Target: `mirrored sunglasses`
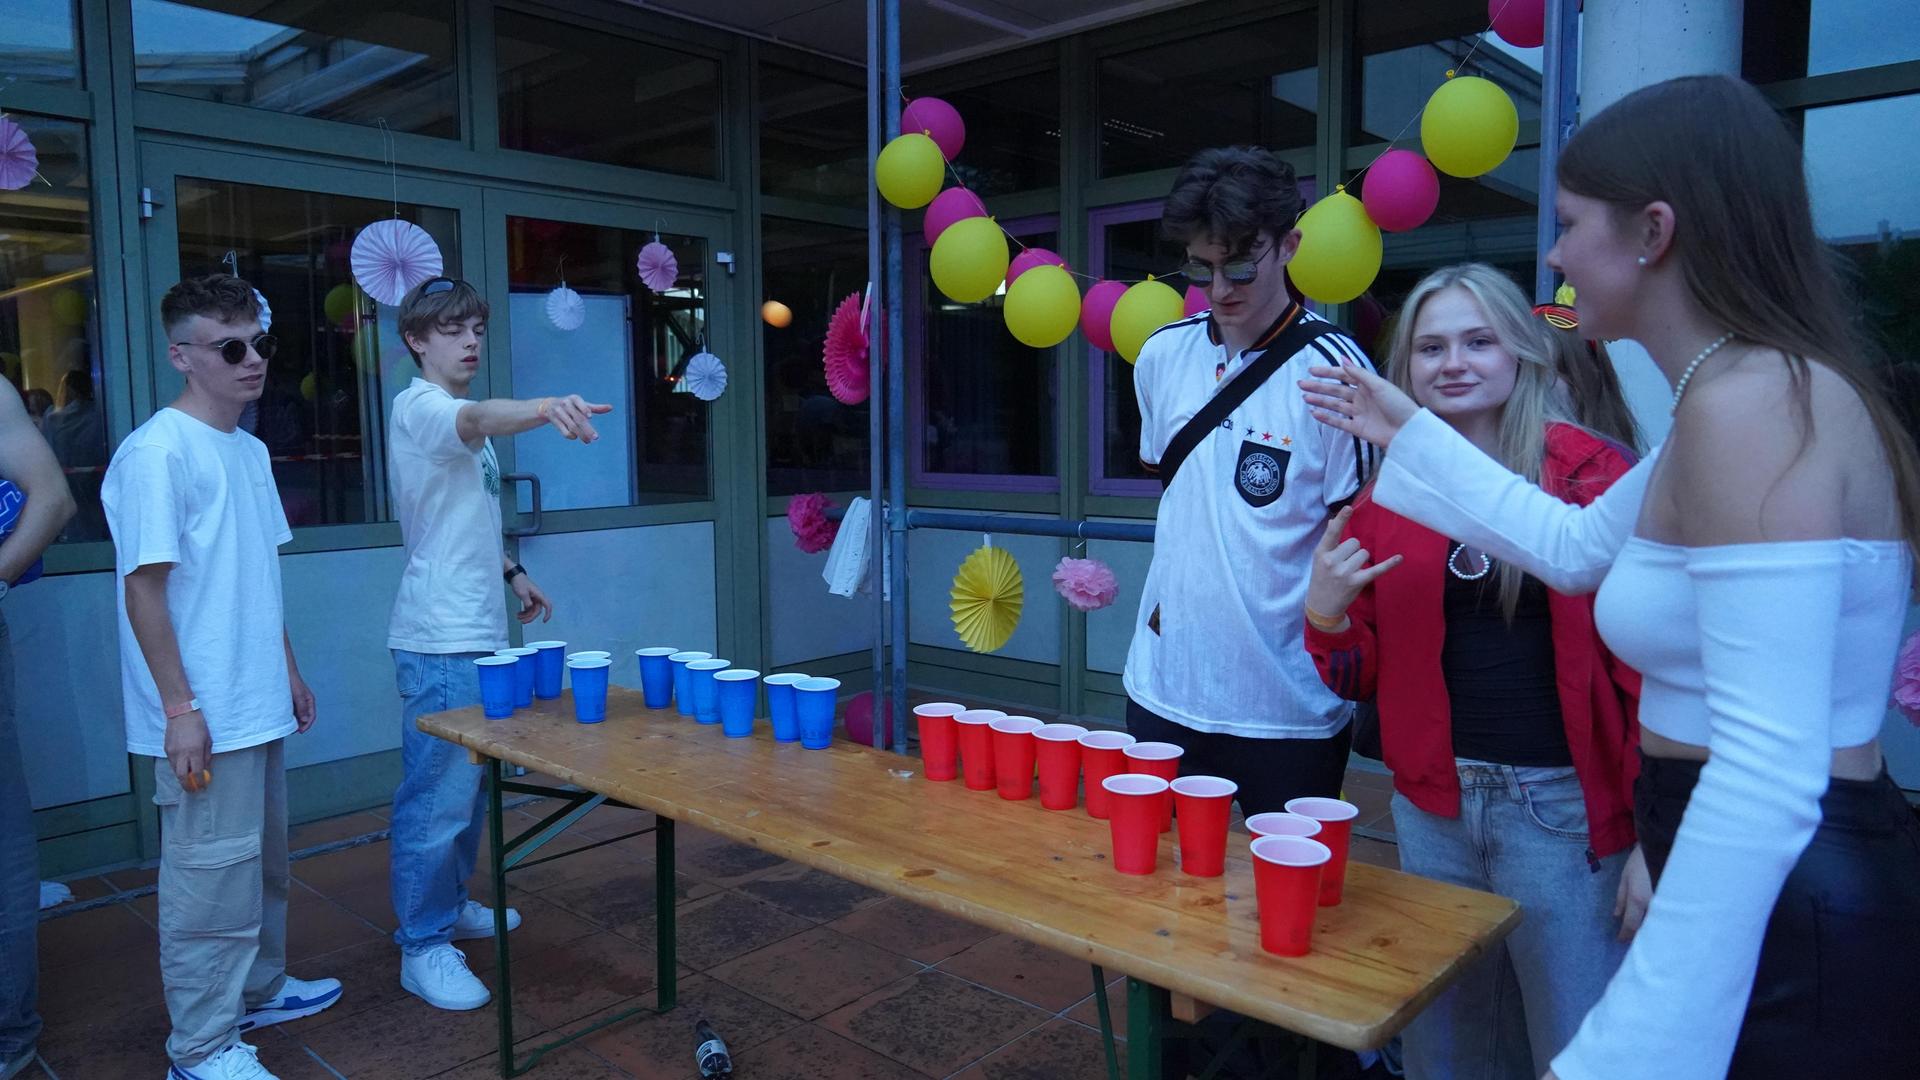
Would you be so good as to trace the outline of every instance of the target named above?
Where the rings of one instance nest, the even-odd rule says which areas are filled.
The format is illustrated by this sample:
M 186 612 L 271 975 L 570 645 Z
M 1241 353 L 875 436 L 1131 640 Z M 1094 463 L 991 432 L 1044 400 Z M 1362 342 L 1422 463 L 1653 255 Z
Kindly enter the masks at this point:
M 230 365 L 238 365 L 246 359 L 249 346 L 264 360 L 271 360 L 277 350 L 278 342 L 275 335 L 264 333 L 251 339 L 231 338 L 209 343 L 187 342 L 175 342 L 180 346 L 190 346 L 215 350 Z

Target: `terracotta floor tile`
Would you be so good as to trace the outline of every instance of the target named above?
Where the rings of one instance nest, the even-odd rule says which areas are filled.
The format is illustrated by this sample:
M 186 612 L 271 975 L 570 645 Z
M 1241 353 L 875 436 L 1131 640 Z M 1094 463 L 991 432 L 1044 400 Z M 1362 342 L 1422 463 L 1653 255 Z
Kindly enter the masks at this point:
M 700 846 L 688 852 L 676 845 L 677 871 L 683 876 L 690 876 L 720 887 L 734 887 L 761 876 L 785 863 L 780 857 L 751 846 L 733 843 Z
M 679 906 L 677 913 L 678 960 L 695 971 L 704 971 L 813 927 L 808 921 L 734 892 L 723 892 Z M 650 909 L 640 918 L 617 929 L 621 936 L 652 947 L 657 929 Z
M 600 874 L 591 874 L 574 881 L 546 889 L 538 894 L 541 899 L 603 929 L 617 928 L 654 913 L 656 878 L 653 866 L 622 862 Z M 682 875 L 676 875 L 675 894 L 680 903 L 712 895 L 717 891 L 714 887 Z
M 542 1080 L 627 1080 L 628 1073 L 609 1064 L 589 1050 L 578 1046 L 570 1045 L 546 1053 L 534 1067 L 521 1075 Z M 500 1076 L 498 1051 L 437 1075 L 433 1080 L 497 1080 Z M 524 1042 L 518 1052 L 523 1058 L 537 1042 L 529 1040 L 530 1045 Z
M 926 964 L 935 964 L 991 936 L 993 932 L 976 924 L 900 898 L 890 898 L 863 908 L 827 924 L 831 928 Z
M 1127 1004 L 1126 981 L 1124 977 L 1112 979 L 1106 990 L 1111 1021 L 1117 1038 L 1125 1039 L 1127 1026 Z M 1098 1004 L 1090 993 L 1086 998 L 1065 1013 L 1066 1017 L 1098 1031 L 1100 1024 Z
M 391 887 L 383 874 L 379 881 L 344 889 L 337 889 L 329 895 L 331 900 L 354 915 L 378 928 L 382 933 L 391 934 L 397 927 L 397 920 L 391 904 Z
M 922 970 L 919 964 L 880 948 L 822 927 L 809 930 L 711 969 L 711 975 L 804 1019 L 814 1019 L 883 986 Z
M 1105 1051 L 1099 1035 L 1076 1023 L 1056 1019 L 1002 1048 L 959 1074 L 954 1080 L 1107 1080 Z M 1120 1063 L 1124 1075 L 1125 1059 L 1121 1052 Z
M 508 881 L 511 886 L 531 892 L 540 892 L 581 880 L 628 872 L 651 856 L 651 844 L 647 843 L 645 852 L 636 851 L 637 840 L 579 851 L 582 845 L 593 842 L 583 834 L 563 833 L 561 837 L 539 849 L 531 858 L 539 859 L 554 855 L 562 855 L 551 862 L 508 871 Z M 490 873 L 484 851 L 474 877 L 469 883 L 470 890 L 483 893 L 490 888 Z
M 118 888 L 103 875 L 92 875 L 68 879 L 62 882 L 72 894 L 72 899 L 69 903 L 83 902 L 118 892 Z
M 43 973 L 71 965 L 114 969 L 139 957 L 145 957 L 157 964 L 158 936 L 152 925 L 135 914 L 130 905 L 110 905 L 88 911 L 42 921 L 38 925 L 39 960 Z
M 1350 842 L 1350 858 L 1359 861 L 1395 870 L 1399 869 L 1398 845 L 1355 835 Z
M 355 1080 L 428 1077 L 498 1051 L 497 1013 L 491 1004 L 464 1013 L 440 1010 L 409 994 L 385 1006 L 348 1016 L 300 1033 L 303 1042 L 339 1073 Z M 518 1036 L 536 1035 L 532 1018 L 519 1019 Z
M 654 825 L 654 815 L 648 811 L 611 806 L 603 804 L 593 810 L 572 828 L 598 839 L 603 839 L 622 835 Z M 633 838 L 651 847 L 652 836 Z
M 336 1073 L 307 1050 L 303 1043 L 286 1035 L 278 1027 L 249 1034 L 244 1039 L 260 1050 L 259 1062 L 280 1080 L 336 1080 Z
M 1090 964 L 1005 934 L 997 934 L 938 964 L 938 969 L 1005 993 L 1053 1014 L 1090 995 L 1093 983 Z
M 387 881 L 390 858 L 390 845 L 383 841 L 292 862 L 291 875 L 322 895 L 331 895 L 335 892 Z
M 157 865 L 152 866 L 134 867 L 106 871 L 103 876 L 118 889 L 128 891 L 156 884 L 158 873 Z
M 1050 1019 L 1047 1013 L 995 992 L 936 971 L 927 971 L 893 984 L 823 1017 L 820 1025 L 930 1076 L 945 1076 L 994 1051 Z
M 537 896 L 510 893 L 510 903 L 522 916 L 522 925 L 509 936 L 515 961 L 531 957 L 544 950 L 560 946 L 598 932 L 600 928 Z M 496 966 L 497 952 L 491 937 L 457 942 L 456 946 L 466 954 L 471 969 L 477 972 L 491 970 Z
M 387 819 L 368 813 L 355 812 L 293 826 L 289 829 L 288 850 L 293 852 L 388 829 Z
M 278 1026 L 277 1030 L 293 1035 L 299 1035 L 366 1011 L 387 1007 L 410 996 L 399 984 L 400 952 L 390 940 L 373 940 L 311 958 L 292 967 L 294 974 L 304 978 L 333 978 L 342 981 L 342 993 L 336 1004 L 319 1014 Z
M 761 1080 L 918 1080 L 922 1074 L 816 1025 L 803 1025 L 761 1046 L 747 1050 L 734 1057 L 735 1075 Z
M 39 924 L 38 1010 L 48 1022 L 94 1013 L 143 1009 L 162 1001 L 157 938 L 142 921 L 131 917 L 128 908 L 115 906 Z M 103 931 L 129 922 L 147 934 L 136 933 L 120 939 L 129 943 L 129 951 L 106 960 L 95 954 L 75 955 L 75 934 L 88 927 L 101 927 Z M 85 920 L 80 926 L 61 926 Z M 49 927 L 57 928 L 59 933 L 49 933 Z M 118 910 L 117 916 L 103 913 Z
M 885 894 L 818 870 L 791 863 L 787 863 L 754 880 L 738 886 L 738 891 L 757 897 L 796 915 L 818 922 L 828 922 L 886 899 Z
M 1389 772 L 1351 767 L 1345 772 L 1344 785 L 1348 789 L 1364 788 L 1392 793 L 1392 777 Z
M 62 1080 L 78 1078 L 160 1077 L 169 1070 L 165 1046 L 171 1027 L 164 1004 L 157 999 L 144 1007 L 121 1010 L 89 1010 L 45 1014 L 46 1026 L 38 1041 L 39 1055 Z
M 385 939 L 386 934 L 371 923 L 332 901 L 306 890 L 296 883 L 290 891 L 287 919 L 287 954 L 289 964 L 296 967 L 307 959 L 357 944 Z
M 742 1054 L 802 1025 L 801 1021 L 748 993 L 709 976 L 697 975 L 680 981 L 676 1009 L 664 1014 L 648 1011 L 588 1037 L 584 1043 L 601 1057 L 639 1078 L 690 1076 L 695 1024 L 704 1017 L 726 1043 L 737 1065 Z M 642 1004 L 657 1007 L 657 990 L 639 999 Z
M 657 956 L 652 950 L 603 931 L 565 944 L 519 953 L 512 971 L 516 1024 L 519 1016 L 525 1014 L 529 1025 L 557 1028 L 621 1001 L 647 993 L 657 985 Z

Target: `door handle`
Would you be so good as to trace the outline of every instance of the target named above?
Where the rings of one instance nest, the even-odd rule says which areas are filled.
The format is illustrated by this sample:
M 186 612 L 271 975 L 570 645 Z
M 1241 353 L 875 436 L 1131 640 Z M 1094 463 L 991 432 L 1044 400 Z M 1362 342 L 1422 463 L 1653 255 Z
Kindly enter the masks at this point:
M 501 479 L 509 485 L 520 482 L 527 482 L 531 488 L 531 524 L 526 526 L 511 526 L 503 530 L 505 535 L 511 537 L 522 537 L 538 534 L 542 527 L 542 489 L 539 477 L 532 473 L 515 473 L 502 475 Z

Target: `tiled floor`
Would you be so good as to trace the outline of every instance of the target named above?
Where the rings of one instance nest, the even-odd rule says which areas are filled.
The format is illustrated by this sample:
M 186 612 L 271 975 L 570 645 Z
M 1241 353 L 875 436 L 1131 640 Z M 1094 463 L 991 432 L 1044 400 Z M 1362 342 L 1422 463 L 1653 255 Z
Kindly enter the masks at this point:
M 1094 1080 L 1105 1076 L 1090 969 L 1080 962 L 683 826 L 678 830 L 679 1007 L 669 1014 L 641 1014 L 546 1057 L 530 1075 L 549 1080 L 692 1078 L 695 1019 L 706 1016 L 730 1045 L 738 1075 L 756 1080 L 905 1080 L 911 1078 Z M 481 1080 L 498 1075 L 496 1014 L 492 1007 L 468 1013 L 439 1012 L 399 989 L 387 887 L 388 844 L 383 840 L 296 861 L 289 919 L 290 970 L 299 976 L 342 978 L 346 993 L 333 1010 L 253 1036 L 263 1063 L 284 1080 L 449 1078 Z M 521 1052 L 603 1016 L 654 1002 L 652 840 L 644 835 L 515 874 L 512 900 L 526 920 L 514 936 L 514 990 Z M 42 922 L 40 940 L 44 1070 L 28 1069 L 29 1079 L 106 1080 L 164 1076 L 168 1024 L 160 998 L 154 897 L 148 896 Z M 1346 795 L 1362 807 L 1361 828 L 1387 839 L 1355 839 L 1355 857 L 1394 866 L 1386 776 L 1354 771 Z M 301 826 L 291 839 L 296 851 L 382 830 L 386 820 L 369 811 Z M 602 807 L 567 835 L 581 842 L 617 836 L 650 822 L 644 813 Z M 79 901 L 153 884 L 154 872 L 137 870 L 70 881 Z M 495 963 L 490 942 L 464 944 L 474 970 L 493 987 Z M 511 831 L 533 824 L 541 809 L 531 804 L 512 810 Z M 1107 993 L 1124 1038 L 1123 996 L 1117 979 Z

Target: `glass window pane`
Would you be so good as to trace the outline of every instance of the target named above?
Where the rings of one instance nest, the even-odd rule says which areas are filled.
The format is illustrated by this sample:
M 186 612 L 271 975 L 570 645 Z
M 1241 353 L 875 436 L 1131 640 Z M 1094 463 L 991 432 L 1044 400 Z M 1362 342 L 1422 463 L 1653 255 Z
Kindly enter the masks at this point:
M 867 195 L 867 158 L 865 92 L 859 68 L 845 68 L 842 79 L 830 79 L 773 64 L 761 64 L 758 99 L 761 187 L 763 193 L 864 209 Z
M 111 451 L 104 410 L 102 355 L 98 331 L 85 124 L 14 112 L 9 114 L 37 146 L 40 178 L 22 190 L 0 191 L 0 369 L 17 388 L 64 469 L 79 508 L 59 537 L 63 542 L 108 540 L 99 487 Z
M 1149 481 L 1155 478 L 1139 461 L 1141 419 L 1133 382 L 1133 366 L 1116 352 L 1109 351 L 1100 355 L 1102 391 L 1099 409 L 1101 468 L 1094 481 L 1101 493 L 1133 492 L 1131 488 L 1099 489 L 1100 479 Z M 1184 247 L 1164 237 L 1158 215 L 1147 219 L 1107 224 L 1102 228 L 1104 257 L 1103 276 L 1111 280 L 1138 281 L 1151 274 L 1164 277 L 1178 268 L 1185 258 Z M 1184 291 L 1185 281 L 1175 276 L 1169 284 Z M 1157 492 L 1157 480 L 1152 488 L 1141 486 L 1138 493 Z
M 254 284 L 271 305 L 271 332 L 280 340 L 261 399 L 242 416 L 241 425 L 266 443 L 288 520 L 294 527 L 392 520 L 383 456 L 388 403 L 418 372 L 397 333 L 397 308 L 376 303 L 357 288 L 348 265 L 352 242 L 362 226 L 394 215 L 396 207 L 390 200 L 359 198 L 182 176 L 176 183 L 180 270 L 184 277 L 233 270 Z M 424 228 L 440 246 L 447 274 L 460 274 L 457 211 L 402 203 L 398 215 Z
M 326 3 L 289 5 L 258 0 L 132 0 L 137 85 L 140 89 L 370 126 L 381 118 L 395 131 L 450 138 L 460 136 L 452 0 L 330 0 Z
M 1057 187 L 1059 180 L 1060 148 L 1060 85 L 1058 73 L 1050 69 L 962 89 L 940 89 L 937 74 L 923 80 L 924 89 L 908 88 L 909 98 L 917 93 L 938 97 L 953 105 L 966 123 L 966 143 L 951 166 L 960 183 L 984 197 L 1018 191 Z
M 920 474 L 969 474 L 976 477 L 1056 477 L 1055 429 L 1056 405 L 1055 349 L 1033 349 L 1016 340 L 1006 328 L 1002 311 L 1004 292 L 976 305 L 948 301 L 932 283 L 921 248 L 918 273 L 924 334 L 920 370 L 924 406 Z M 1014 233 L 1022 244 L 1052 249 L 1057 247 L 1057 233 L 1049 226 Z M 1052 487 L 1048 484 L 1028 483 L 1002 486 Z
M 761 322 L 764 346 L 769 495 L 865 488 L 869 482 L 869 404 L 843 405 L 828 390 L 822 362 L 825 332 L 832 313 L 846 297 L 865 290 L 867 270 L 866 233 L 862 230 L 769 217 L 762 222 L 763 299 L 785 303 L 794 315 L 790 325 L 780 329 Z
M 74 0 L 7 0 L 6 17 L 0 20 L 0 81 L 10 78 L 29 82 L 74 85 L 79 82 L 78 35 Z
M 511 217 L 507 218 L 513 395 L 522 398 L 571 393 L 614 405 L 614 411 L 594 421 L 603 438 L 586 448 L 557 439 L 521 439 L 515 443 L 515 470 L 541 475 L 544 510 L 625 506 L 705 499 L 709 492 L 709 405 L 687 391 L 681 378 L 688 360 L 706 347 L 708 242 L 700 237 L 660 233 L 658 238 L 674 252 L 680 273 L 675 286 L 657 295 L 637 278 L 634 257 L 656 234 L 566 221 Z M 563 278 L 585 304 L 584 322 L 572 331 L 559 330 L 546 313 L 546 298 Z
M 722 98 L 719 61 L 561 22 L 548 15 L 532 15 L 499 8 L 496 12 L 496 66 L 498 71 L 500 143 L 503 147 L 628 167 L 706 177 L 719 174 L 718 120 Z
M 1107 57 L 1100 62 L 1098 87 L 1101 176 L 1181 166 L 1197 151 L 1210 147 L 1253 144 L 1279 151 L 1314 146 L 1318 90 L 1315 13 L 1311 10 Z
M 1910 0 L 1746 0 L 1743 21 L 1743 74 L 1750 80 L 1762 83 L 1838 72 L 1920 59 L 1920 24 Z
M 1358 69 L 1360 110 L 1349 130 L 1353 144 L 1393 140 L 1401 133 L 1418 134 L 1410 125 L 1450 69 L 1461 69 L 1461 62 L 1472 55 L 1463 72 L 1481 76 L 1499 84 L 1514 100 L 1522 126 L 1540 117 L 1542 48 L 1515 49 L 1487 30 L 1487 9 L 1485 0 L 1395 0 L 1358 5 L 1357 42 L 1362 59 Z

